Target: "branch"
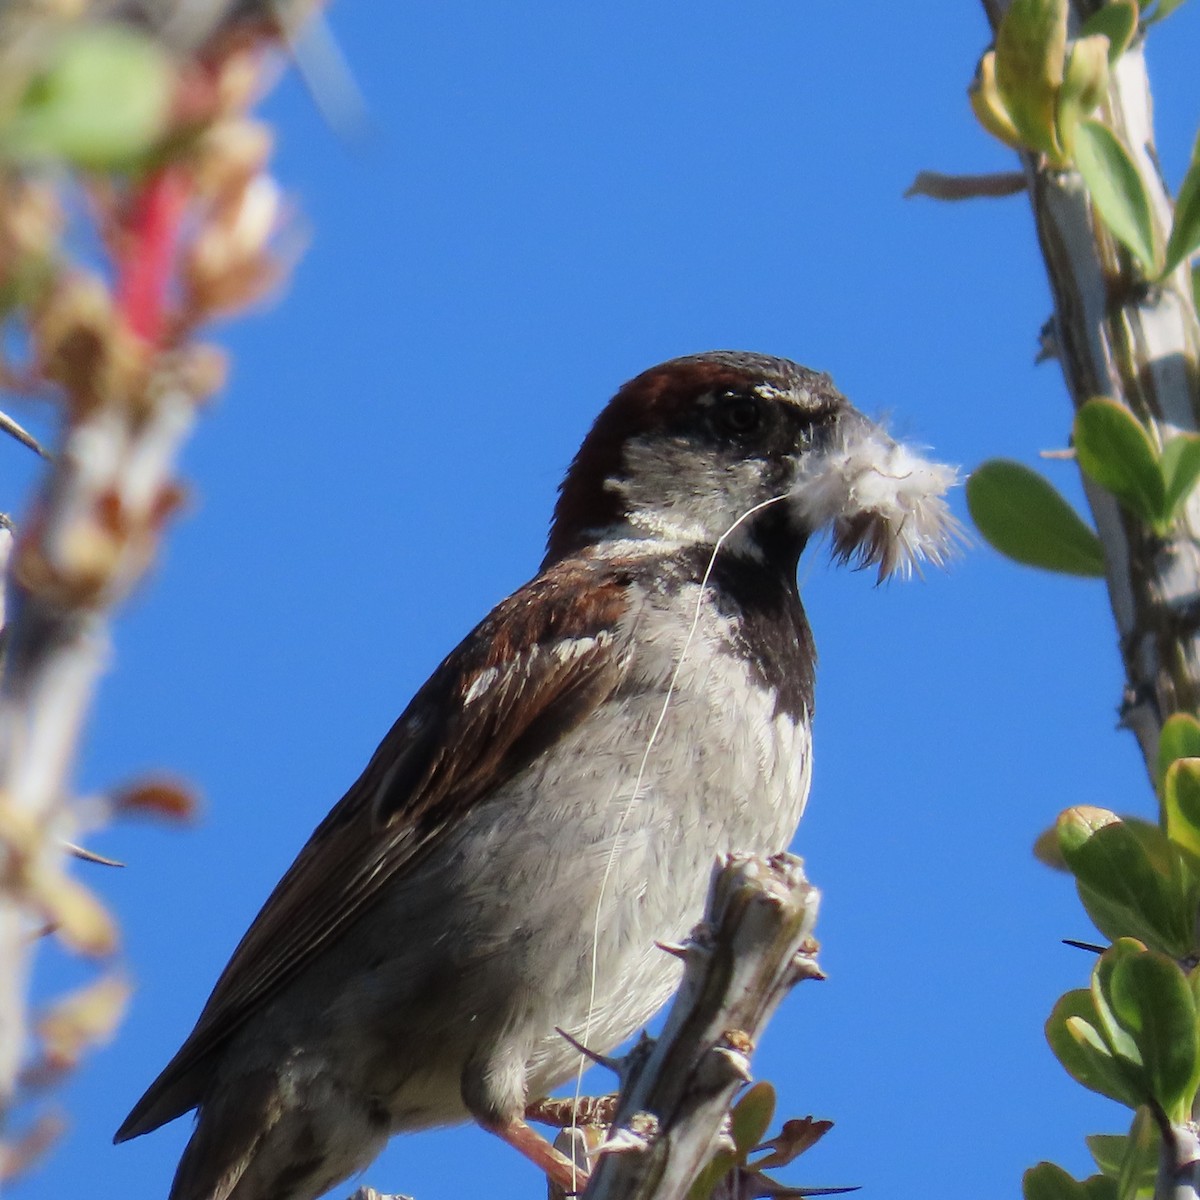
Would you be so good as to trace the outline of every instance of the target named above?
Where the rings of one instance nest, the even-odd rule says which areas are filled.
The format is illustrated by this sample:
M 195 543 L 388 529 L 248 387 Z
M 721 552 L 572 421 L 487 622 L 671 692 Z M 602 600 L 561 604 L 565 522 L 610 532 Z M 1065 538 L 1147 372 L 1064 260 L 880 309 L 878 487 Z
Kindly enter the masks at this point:
M 1098 218 L 1077 172 L 1052 169 L 1041 155 L 1027 151 L 1020 154 L 1055 307 L 1054 328 L 1058 358 L 1075 408 L 1100 395 L 1129 407 L 1160 446 L 1174 434 L 1200 428 L 1200 331 L 1186 261 L 1161 286 L 1144 283 L 1131 257 Z M 1107 583 L 1126 675 L 1121 720 L 1136 736 L 1151 772 L 1163 721 L 1172 713 L 1200 708 L 1200 617 L 1194 600 L 1200 593 L 1200 496 L 1194 495 L 1169 537 L 1161 538 L 1119 506 L 1113 496 L 1084 477 L 1085 490 L 1105 551 Z M 1143 42 L 1129 46 L 1114 65 L 1101 113 L 1133 157 L 1149 195 L 1158 245 L 1164 244 L 1172 219 L 1172 202 L 1158 169 Z M 1091 0 L 1072 0 L 1072 31 L 1099 6 Z M 982 0 L 994 30 L 1012 0 Z
M 815 961 L 816 944 L 811 937 L 820 895 L 805 879 L 800 859 L 785 854 L 766 859 L 731 854 L 715 868 L 704 919 L 686 945 L 684 978 L 661 1036 L 655 1042 L 644 1038 L 622 1064 L 622 1086 L 616 1116 L 584 1196 L 589 1200 L 675 1200 L 684 1196 L 719 1144 L 732 1097 L 750 1079 L 749 1056 L 779 1002 L 797 980 L 822 977 Z
M 99 18 L 117 12 L 112 6 L 23 6 L 5 23 L 0 78 L 17 80 L 15 108 L 0 115 L 27 136 L 0 164 L 0 277 L 18 298 L 7 318 L 20 334 L 5 343 L 24 359 L 18 371 L 0 361 L 0 376 L 8 386 L 56 399 L 62 429 L 41 487 L 22 523 L 8 574 L 8 613 L 0 691 L 0 1121 L 8 1125 L 21 1088 L 54 1080 L 117 1024 L 129 988 L 116 972 L 57 1002 L 32 1029 L 27 994 L 39 932 L 53 932 L 72 950 L 103 959 L 117 947 L 117 928 L 102 903 L 67 871 L 80 820 L 72 789 L 76 749 L 109 651 L 110 623 L 122 603 L 143 580 L 183 491 L 175 476 L 178 455 L 203 403 L 223 382 L 223 357 L 191 336 L 206 320 L 245 307 L 281 276 L 270 247 L 279 221 L 278 190 L 265 171 L 271 137 L 247 116 L 261 78 L 261 59 L 279 32 L 271 4 L 213 1 L 205 6 L 204 41 L 168 54 L 160 42 Z M 110 126 L 104 142 L 76 109 L 77 124 L 40 121 L 39 98 L 54 87 L 33 87 L 82 56 L 99 93 L 73 102 L 103 106 L 105 75 L 136 68 L 145 103 L 136 123 Z M 108 251 L 100 273 L 80 267 L 60 234 L 72 167 L 83 168 L 75 185 L 87 188 L 97 228 L 87 241 Z M 110 814 L 140 808 L 171 816 L 189 803 L 178 787 L 157 784 L 109 796 Z M 0 1178 L 24 1167 L 49 1137 L 45 1121 L 0 1151 Z M 189 5 L 173 3 L 149 6 L 164 26 L 183 19 Z M 318 0 L 293 0 L 288 11 L 310 10 Z
M 1161 1127 L 1161 1142 L 1158 1175 L 1155 1188 L 1155 1200 L 1196 1200 L 1200 1195 L 1200 1135 L 1194 1125 L 1173 1124 L 1163 1121 Z

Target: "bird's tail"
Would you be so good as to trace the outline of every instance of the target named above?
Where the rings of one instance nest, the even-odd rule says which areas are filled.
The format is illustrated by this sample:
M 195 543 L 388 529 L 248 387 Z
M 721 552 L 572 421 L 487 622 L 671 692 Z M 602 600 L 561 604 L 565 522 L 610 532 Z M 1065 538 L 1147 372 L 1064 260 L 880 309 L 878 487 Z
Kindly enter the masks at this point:
M 277 1078 L 271 1072 L 259 1071 L 240 1078 L 236 1089 L 222 1089 L 198 1109 L 196 1128 L 181 1157 L 170 1192 L 169 1200 L 240 1200 L 251 1195 L 239 1187 L 261 1146 L 282 1113 Z

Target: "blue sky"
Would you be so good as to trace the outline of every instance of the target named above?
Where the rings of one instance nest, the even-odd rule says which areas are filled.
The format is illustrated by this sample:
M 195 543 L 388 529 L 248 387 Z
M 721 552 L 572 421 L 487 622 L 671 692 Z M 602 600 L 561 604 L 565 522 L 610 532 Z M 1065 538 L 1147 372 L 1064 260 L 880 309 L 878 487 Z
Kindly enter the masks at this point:
M 266 105 L 281 137 L 276 170 L 312 240 L 285 295 L 263 312 L 214 333 L 234 358 L 231 386 L 206 415 L 183 465 L 194 499 L 153 579 L 122 618 L 79 773 L 83 790 L 103 789 L 150 767 L 178 770 L 204 795 L 203 821 L 187 832 L 125 824 L 94 840 L 129 867 L 91 877 L 119 913 L 138 993 L 119 1038 L 89 1061 L 65 1092 L 73 1128 L 45 1168 L 11 1195 L 164 1196 L 189 1121 L 114 1149 L 110 1133 L 187 1032 L 233 946 L 282 871 L 433 666 L 486 611 L 536 569 L 557 481 L 593 417 L 619 383 L 668 356 L 720 347 L 766 350 L 828 371 L 857 405 L 963 467 L 1064 445 L 1070 416 L 1057 367 L 1032 363 L 1049 299 L 1024 199 L 946 206 L 900 196 L 920 168 L 973 172 L 1011 168 L 1011 156 L 974 126 L 964 91 L 989 34 L 976 2 L 935 5 L 532 0 L 520 5 L 336 4 L 331 21 L 370 107 L 370 133 L 356 146 L 337 140 L 294 79 Z M 795 846 L 826 895 L 819 927 L 828 982 L 797 989 L 776 1019 L 754 1065 L 781 1090 L 781 1115 L 832 1118 L 835 1130 L 785 1176 L 797 1185 L 863 1184 L 865 1195 L 899 1200 L 968 1190 L 983 1200 L 1017 1195 L 1021 1170 L 1044 1157 L 1086 1173 L 1085 1133 L 1124 1129 L 1125 1111 L 1071 1084 L 1044 1047 L 1042 1024 L 1058 994 L 1085 981 L 1090 961 L 1058 940 L 1091 933 L 1068 881 L 1033 862 L 1033 837 L 1072 802 L 1148 813 L 1150 798 L 1133 738 L 1114 729 L 1122 677 L 1103 585 L 1028 572 L 977 546 L 948 574 L 886 588 L 806 554 L 800 579 L 821 655 L 813 796 Z M 428 1200 L 443 1195 L 541 1196 L 534 1171 L 492 1137 L 467 1128 L 396 1139 L 361 1181 Z M 1169 179 L 1181 178 L 1196 120 L 1194 68 L 1200 10 L 1187 5 L 1151 39 L 1162 154 Z M 13 445 L 1 502 L 19 514 L 28 465 Z M 49 964 L 42 987 L 80 977 L 77 967 Z M 1072 465 L 1045 468 L 1074 497 Z

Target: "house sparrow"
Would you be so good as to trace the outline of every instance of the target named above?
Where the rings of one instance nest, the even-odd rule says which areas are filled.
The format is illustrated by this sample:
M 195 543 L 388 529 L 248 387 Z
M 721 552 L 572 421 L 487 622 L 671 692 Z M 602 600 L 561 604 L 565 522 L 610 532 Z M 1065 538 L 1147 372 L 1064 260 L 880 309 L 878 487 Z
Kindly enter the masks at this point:
M 700 916 L 714 856 L 733 850 L 772 854 L 789 844 L 809 792 L 815 651 L 795 581 L 799 555 L 810 537 L 828 526 L 836 557 L 878 567 L 881 578 L 946 558 L 957 531 L 942 497 L 955 472 L 920 458 L 859 414 L 822 374 L 758 353 L 715 352 L 667 361 L 627 383 L 600 414 L 563 480 L 540 572 L 480 623 L 437 669 L 386 736 L 360 778 L 315 831 L 236 949 L 191 1034 L 115 1135 L 121 1142 L 198 1108 L 197 1126 L 177 1171 L 170 1200 L 311 1200 L 370 1163 L 393 1133 L 472 1118 L 511 1142 L 562 1181 L 564 1161 L 522 1120 L 527 1105 L 570 1077 L 581 1059 L 555 1027 L 604 1052 L 642 1025 L 674 990 L 680 964 L 654 944 L 681 940 Z

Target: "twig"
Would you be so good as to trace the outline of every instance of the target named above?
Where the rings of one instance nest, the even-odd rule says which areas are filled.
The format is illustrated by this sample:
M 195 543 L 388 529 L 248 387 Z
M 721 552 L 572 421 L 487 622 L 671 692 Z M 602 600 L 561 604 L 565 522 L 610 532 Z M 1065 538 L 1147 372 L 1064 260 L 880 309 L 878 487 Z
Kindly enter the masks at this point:
M 923 196 L 942 201 L 958 201 L 982 198 L 1003 198 L 1021 193 L 1027 188 L 1026 176 L 1020 172 L 1007 172 L 971 175 L 965 174 L 947 174 L 931 171 L 920 171 L 903 195 L 905 199 L 919 196 Z

